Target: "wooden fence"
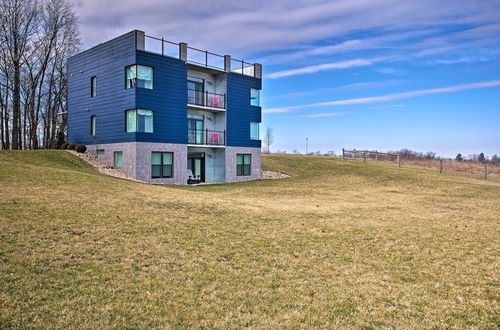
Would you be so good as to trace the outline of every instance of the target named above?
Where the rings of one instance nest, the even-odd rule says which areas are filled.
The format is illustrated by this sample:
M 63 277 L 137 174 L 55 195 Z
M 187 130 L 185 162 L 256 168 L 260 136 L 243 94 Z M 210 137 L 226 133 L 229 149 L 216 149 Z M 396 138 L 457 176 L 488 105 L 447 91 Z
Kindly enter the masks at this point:
M 400 166 L 400 155 L 398 154 L 390 153 L 386 153 L 377 151 L 361 150 L 351 149 L 353 150 L 344 149 L 343 147 L 342 152 L 342 157 L 345 158 L 347 154 L 351 153 L 352 154 L 357 154 L 362 155 L 364 162 L 366 162 L 370 155 L 374 155 L 375 160 L 379 160 L 379 155 L 395 157 L 399 168 Z

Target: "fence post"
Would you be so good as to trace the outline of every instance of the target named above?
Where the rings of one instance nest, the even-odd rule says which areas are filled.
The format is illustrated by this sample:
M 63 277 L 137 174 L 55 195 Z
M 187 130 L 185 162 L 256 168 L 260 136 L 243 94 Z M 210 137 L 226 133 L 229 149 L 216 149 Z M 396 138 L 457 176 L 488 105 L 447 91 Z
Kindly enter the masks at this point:
M 368 161 L 367 160 L 367 150 L 365 150 L 364 153 L 364 162 Z
M 488 167 L 486 163 L 484 166 L 484 179 L 487 180 L 488 172 Z
M 400 156 L 401 155 L 397 154 L 397 160 L 398 168 L 402 167 L 400 165 Z
M 443 171 L 443 161 L 444 160 L 440 159 L 440 163 L 439 172 L 442 173 Z
M 342 148 L 342 158 L 345 158 L 345 150 L 346 149 Z

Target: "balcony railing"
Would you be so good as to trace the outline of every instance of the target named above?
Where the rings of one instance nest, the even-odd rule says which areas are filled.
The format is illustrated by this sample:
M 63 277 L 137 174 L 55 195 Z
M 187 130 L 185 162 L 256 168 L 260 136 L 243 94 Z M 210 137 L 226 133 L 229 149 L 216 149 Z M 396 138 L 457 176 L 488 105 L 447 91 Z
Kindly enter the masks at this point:
M 188 144 L 203 145 L 225 146 L 225 131 L 215 131 L 206 129 L 204 130 L 188 129 Z
M 208 92 L 197 91 L 192 89 L 188 89 L 188 104 L 200 106 L 216 108 L 221 109 L 225 109 L 225 94 L 220 94 Z
M 183 60 L 185 62 L 223 71 L 237 73 L 258 78 L 262 78 L 262 68 L 260 64 L 256 63 L 250 63 L 243 60 L 235 59 L 227 55 L 221 55 L 207 51 L 188 46 L 184 43 L 177 43 L 160 38 L 144 35 L 144 48 L 143 50 L 154 53 Z

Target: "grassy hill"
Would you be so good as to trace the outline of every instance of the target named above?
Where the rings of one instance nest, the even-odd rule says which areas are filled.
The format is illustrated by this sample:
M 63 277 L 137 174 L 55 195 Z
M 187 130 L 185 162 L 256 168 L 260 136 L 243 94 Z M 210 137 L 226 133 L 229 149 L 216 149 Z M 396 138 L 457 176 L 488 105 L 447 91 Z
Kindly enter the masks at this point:
M 71 154 L 61 151 L 2 151 L 0 157 L 0 327 L 71 327 L 88 328 L 205 327 L 308 328 L 312 327 L 425 328 L 496 328 L 499 322 L 500 183 L 417 169 L 399 169 L 391 165 L 321 157 L 272 155 L 264 157 L 264 168 L 283 171 L 292 175 L 289 179 L 194 187 L 154 186 L 103 176 Z

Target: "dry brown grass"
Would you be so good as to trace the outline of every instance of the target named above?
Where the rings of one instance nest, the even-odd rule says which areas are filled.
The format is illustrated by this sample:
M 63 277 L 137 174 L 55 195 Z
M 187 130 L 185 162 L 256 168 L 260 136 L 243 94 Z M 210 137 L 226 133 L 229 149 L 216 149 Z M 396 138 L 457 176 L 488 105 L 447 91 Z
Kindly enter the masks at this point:
M 467 174 L 479 178 L 484 178 L 484 171 L 485 165 L 477 162 L 459 162 L 455 161 L 445 160 L 443 163 L 443 172 L 453 172 Z M 415 159 L 413 160 L 403 160 L 401 165 L 415 166 L 434 170 L 439 172 L 440 164 L 440 160 L 431 160 Z M 500 180 L 500 166 L 498 165 L 487 164 L 488 170 L 488 179 Z
M 408 168 L 399 169 L 389 164 L 319 157 L 273 155 L 264 157 L 264 168 L 291 174 L 292 178 L 223 185 L 188 187 L 154 186 L 103 176 L 67 152 L 0 152 L 0 327 L 160 328 L 276 328 L 345 327 L 360 328 L 496 328 L 499 323 L 499 263 L 500 183 L 451 174 Z

